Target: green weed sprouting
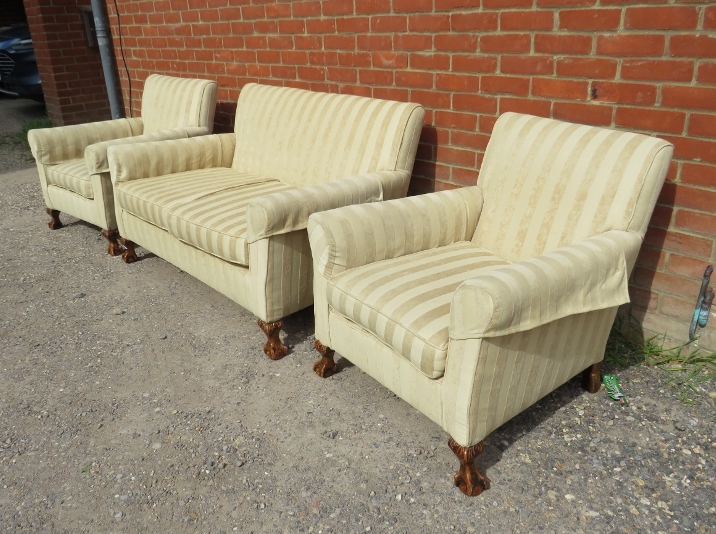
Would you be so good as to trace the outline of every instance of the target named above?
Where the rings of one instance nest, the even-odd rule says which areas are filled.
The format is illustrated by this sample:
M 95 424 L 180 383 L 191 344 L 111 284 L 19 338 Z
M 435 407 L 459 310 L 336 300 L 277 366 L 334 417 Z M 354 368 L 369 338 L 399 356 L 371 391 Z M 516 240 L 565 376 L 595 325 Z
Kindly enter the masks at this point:
M 635 317 L 630 316 L 626 325 L 624 318 L 617 317 L 609 336 L 605 353 L 605 363 L 613 367 L 620 368 L 641 364 L 657 367 L 669 373 L 667 384 L 675 388 L 681 401 L 687 404 L 695 404 L 709 392 L 705 385 L 716 378 L 716 352 L 704 352 L 700 349 L 688 350 L 690 344 L 686 343 L 669 348 L 664 348 L 666 335 L 656 335 L 642 341 L 634 332 L 639 332 Z

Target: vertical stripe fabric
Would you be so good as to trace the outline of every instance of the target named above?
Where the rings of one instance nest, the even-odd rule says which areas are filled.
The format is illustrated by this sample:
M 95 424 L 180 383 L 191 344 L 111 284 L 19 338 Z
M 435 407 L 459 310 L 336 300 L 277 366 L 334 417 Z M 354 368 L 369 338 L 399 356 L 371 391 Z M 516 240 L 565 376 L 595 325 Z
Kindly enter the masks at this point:
M 460 445 L 469 446 L 482 440 L 491 432 L 591 365 L 603 359 L 605 344 L 616 313 L 616 307 L 569 316 L 528 331 L 493 338 L 456 340 L 451 339 L 449 359 L 442 385 L 443 415 L 442 426 Z
M 649 220 L 655 199 L 641 197 L 642 190 L 662 185 L 673 148 L 669 143 L 653 137 L 506 112 L 497 121 L 485 154 L 479 181 L 485 196 L 485 207 L 476 229 L 473 242 L 510 261 L 517 261 L 542 254 L 579 240 L 611 230 L 645 229 L 644 219 Z
M 346 95 L 322 93 L 282 87 L 248 84 L 242 89 L 237 108 L 235 128 L 236 138 L 236 151 L 232 166 L 241 172 L 279 177 L 284 182 L 297 187 L 311 185 L 369 172 L 397 169 L 398 162 L 406 160 L 400 150 L 413 150 L 413 157 L 408 159 L 411 165 L 414 157 L 412 138 L 420 135 L 422 121 L 409 120 L 417 114 L 422 118 L 424 111 L 419 105 Z M 409 123 L 414 131 L 406 131 Z M 403 143 L 406 136 L 411 142 Z
M 163 130 L 181 127 L 202 127 L 207 128 L 209 134 L 213 129 L 213 122 L 218 84 L 209 80 L 180 78 L 153 74 L 149 76 L 145 81 L 142 99 L 141 115 L 144 121 L 144 133 L 147 134 Z

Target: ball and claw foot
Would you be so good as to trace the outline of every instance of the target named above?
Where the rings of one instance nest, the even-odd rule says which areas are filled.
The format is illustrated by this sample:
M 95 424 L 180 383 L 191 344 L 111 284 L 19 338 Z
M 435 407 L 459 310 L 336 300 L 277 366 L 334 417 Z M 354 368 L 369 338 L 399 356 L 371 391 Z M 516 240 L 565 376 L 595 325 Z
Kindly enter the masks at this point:
M 61 229 L 63 225 L 59 217 L 61 211 L 48 208 L 46 208 L 46 213 L 51 216 L 52 220 L 48 222 L 48 227 L 53 230 Z
M 125 238 L 119 238 L 119 241 L 124 249 L 122 253 L 122 259 L 125 263 L 129 264 L 134 262 L 138 260 L 135 250 L 135 243 Z
M 113 256 L 117 256 L 122 255 L 124 251 L 124 247 L 118 242 L 119 234 L 118 230 L 110 230 L 102 229 L 101 234 L 108 242 L 108 247 L 107 251 L 109 255 Z
M 267 336 L 267 341 L 263 348 L 264 352 L 269 359 L 278 360 L 284 357 L 288 352 L 288 347 L 281 342 L 279 334 L 283 325 L 282 321 L 277 321 L 268 323 L 258 319 L 258 324 L 259 326 Z
M 470 447 L 463 447 L 456 443 L 453 438 L 450 438 L 447 444 L 460 461 L 460 467 L 454 478 L 454 483 L 466 496 L 478 496 L 485 490 L 490 489 L 490 482 L 477 468 L 474 463 L 475 458 L 484 451 L 486 445 L 482 441 Z
M 320 341 L 316 340 L 314 344 L 315 349 L 321 354 L 321 359 L 313 363 L 313 371 L 319 376 L 323 378 L 328 378 L 337 372 L 337 366 L 334 361 L 334 351 L 328 347 L 324 346 Z

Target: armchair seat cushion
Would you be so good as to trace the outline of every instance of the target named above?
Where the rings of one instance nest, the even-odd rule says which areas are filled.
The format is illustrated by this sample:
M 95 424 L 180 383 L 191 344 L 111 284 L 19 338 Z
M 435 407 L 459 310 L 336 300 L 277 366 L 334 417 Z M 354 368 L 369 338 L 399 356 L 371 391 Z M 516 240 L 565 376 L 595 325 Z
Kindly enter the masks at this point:
M 74 192 L 88 199 L 92 199 L 94 195 L 91 180 L 91 176 L 86 166 L 85 158 L 77 158 L 55 165 L 48 165 L 46 168 L 47 185 L 54 185 Z
M 440 378 L 444 374 L 448 347 L 451 300 L 455 291 L 463 282 L 485 271 L 508 262 L 469 242 L 458 242 L 453 244 L 355 268 L 336 275 L 328 282 L 327 291 L 328 304 L 337 312 L 365 328 L 409 361 L 428 378 Z

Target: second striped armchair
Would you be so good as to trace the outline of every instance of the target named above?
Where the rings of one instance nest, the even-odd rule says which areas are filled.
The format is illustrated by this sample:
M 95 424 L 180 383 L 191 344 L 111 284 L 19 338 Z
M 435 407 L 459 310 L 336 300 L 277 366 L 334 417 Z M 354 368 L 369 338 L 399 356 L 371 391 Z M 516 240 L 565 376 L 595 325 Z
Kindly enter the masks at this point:
M 461 461 L 454 483 L 467 495 L 477 495 L 490 485 L 473 461 L 484 450 L 484 437 L 583 370 L 586 388 L 594 393 L 600 388 L 600 363 L 618 306 L 629 301 L 628 280 L 674 151 L 671 144 L 653 137 L 511 113 L 499 117 L 486 151 L 477 186 L 369 205 L 346 207 L 312 215 L 307 223 L 314 264 L 314 290 L 317 350 L 322 354 L 313 369 L 323 377 L 335 373 L 334 349 L 440 426 L 450 435 L 449 446 Z

